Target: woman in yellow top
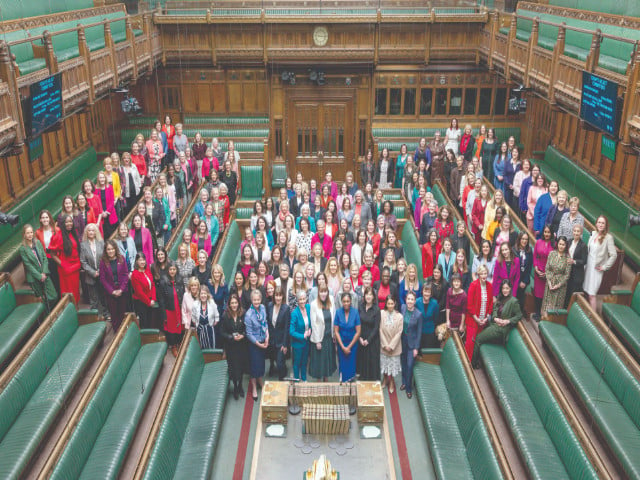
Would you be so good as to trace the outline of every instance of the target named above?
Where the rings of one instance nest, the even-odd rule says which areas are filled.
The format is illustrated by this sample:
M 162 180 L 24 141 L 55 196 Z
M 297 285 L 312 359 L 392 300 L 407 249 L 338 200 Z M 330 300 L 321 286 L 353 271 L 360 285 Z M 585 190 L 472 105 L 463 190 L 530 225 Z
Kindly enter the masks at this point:
M 487 234 L 485 239 L 492 243 L 493 241 L 496 229 L 498 228 L 501 222 L 503 217 L 506 213 L 504 207 L 498 207 L 495 211 L 494 217 L 489 220 L 489 224 L 487 228 Z
M 504 198 L 504 194 L 502 190 L 496 189 L 493 197 L 487 204 L 485 210 L 485 220 L 483 229 L 481 235 L 482 238 L 487 239 L 488 230 L 490 223 L 488 220 L 495 218 L 495 214 L 498 207 L 502 207 L 506 209 L 506 204 Z
M 107 182 L 113 186 L 114 197 L 116 201 L 121 198 L 122 192 L 119 174 L 115 170 L 114 172 L 113 159 L 110 157 L 106 157 L 103 162 L 106 178 L 107 176 Z

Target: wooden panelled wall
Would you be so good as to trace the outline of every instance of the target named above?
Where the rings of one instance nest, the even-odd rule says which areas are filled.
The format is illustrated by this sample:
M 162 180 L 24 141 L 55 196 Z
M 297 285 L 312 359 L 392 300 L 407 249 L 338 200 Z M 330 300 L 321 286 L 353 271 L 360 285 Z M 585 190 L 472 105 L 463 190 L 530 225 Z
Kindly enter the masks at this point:
M 91 145 L 95 147 L 97 151 L 109 151 L 109 131 L 122 120 L 122 116 L 117 98 L 107 98 L 99 101 L 86 111 L 72 115 L 64 120 L 60 129 L 42 135 L 44 152 L 41 157 L 33 162 L 29 162 L 29 155 L 26 145 L 20 155 L 9 156 L 0 158 L 0 209 L 5 210 L 11 207 L 15 200 L 23 196 L 36 185 L 43 183 L 47 176 Z
M 530 144 L 528 150 L 542 152 L 550 143 L 567 155 L 576 160 L 582 168 L 601 179 L 603 183 L 620 196 L 631 201 L 636 206 L 640 205 L 640 191 L 637 187 L 640 174 L 640 167 L 638 153 L 618 145 L 616 152 L 616 160 L 613 161 L 601 155 L 601 142 L 602 134 L 585 127 L 576 115 L 552 107 L 546 99 L 535 97 L 529 101 L 527 123 L 530 134 Z

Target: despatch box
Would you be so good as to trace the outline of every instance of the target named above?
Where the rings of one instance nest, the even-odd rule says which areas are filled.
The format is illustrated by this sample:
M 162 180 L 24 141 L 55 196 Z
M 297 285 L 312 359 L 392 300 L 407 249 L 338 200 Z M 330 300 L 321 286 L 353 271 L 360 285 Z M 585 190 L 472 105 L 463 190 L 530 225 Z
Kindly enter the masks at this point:
M 357 415 L 359 424 L 382 424 L 384 416 L 384 398 L 380 381 L 356 381 L 357 391 Z
M 275 423 L 286 424 L 288 416 L 288 389 L 289 385 L 287 382 L 271 381 L 265 381 L 263 389 L 261 403 L 262 421 L 265 423 Z

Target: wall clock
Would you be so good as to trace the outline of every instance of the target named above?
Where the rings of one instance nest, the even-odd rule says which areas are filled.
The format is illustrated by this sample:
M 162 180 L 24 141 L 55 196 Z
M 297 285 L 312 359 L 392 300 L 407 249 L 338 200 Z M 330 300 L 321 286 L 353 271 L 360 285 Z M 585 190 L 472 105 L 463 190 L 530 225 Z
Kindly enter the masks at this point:
M 313 36 L 313 40 L 315 45 L 321 47 L 326 45 L 328 41 L 328 36 L 329 36 L 327 28 L 323 26 L 319 26 L 314 29 Z

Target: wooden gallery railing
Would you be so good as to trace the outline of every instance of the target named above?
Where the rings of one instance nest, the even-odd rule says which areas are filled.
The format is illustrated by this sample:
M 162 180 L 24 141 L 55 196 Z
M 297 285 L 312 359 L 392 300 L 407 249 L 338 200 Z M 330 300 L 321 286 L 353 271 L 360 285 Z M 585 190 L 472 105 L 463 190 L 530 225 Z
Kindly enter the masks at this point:
M 605 33 L 598 29 L 592 30 L 515 13 L 508 16 L 495 11 L 490 14 L 482 34 L 482 43 L 479 49 L 480 60 L 486 62 L 490 70 L 495 70 L 503 74 L 507 81 L 518 82 L 541 94 L 553 104 L 561 104 L 571 112 L 577 113 L 580 107 L 583 71 L 591 72 L 616 82 L 620 87 L 620 94 L 625 96 L 622 115 L 625 120 L 621 126 L 620 136 L 627 145 L 633 136 L 640 141 L 640 101 L 637 97 L 640 78 L 640 41 Z M 599 66 L 601 42 L 606 39 L 632 45 L 632 54 L 624 74 Z M 568 32 L 592 36 L 591 44 L 585 60 L 574 58 L 565 53 L 565 46 Z M 538 42 L 542 26 L 554 28 L 559 32 L 552 50 L 543 48 Z M 528 22 L 532 24 L 528 40 L 523 40 L 517 37 L 518 21 Z M 508 32 L 504 33 L 504 28 L 508 28 Z
M 151 72 L 160 58 L 161 48 L 159 33 L 152 23 L 152 17 L 148 14 L 133 16 L 126 15 L 123 11 L 121 16 L 59 30 L 45 30 L 37 35 L 0 41 L 0 149 L 11 144 L 21 145 L 25 137 L 24 127 L 19 99 L 29 96 L 29 85 L 58 72 L 62 73 L 62 94 L 64 112 L 66 116 L 86 104 L 93 104 L 97 98 L 108 94 L 109 90 L 123 83 L 127 83 Z M 35 59 L 41 58 L 45 60 L 45 66 L 35 71 L 22 75 L 14 51 L 26 44 L 30 44 Z M 54 38 L 74 33 L 77 37 L 78 57 L 59 61 L 54 48 Z M 104 47 L 91 51 L 88 44 L 86 34 L 87 29 L 103 26 L 104 31 Z M 111 33 L 113 23 L 125 21 L 126 38 L 116 44 Z M 143 32 L 136 36 L 135 31 Z

